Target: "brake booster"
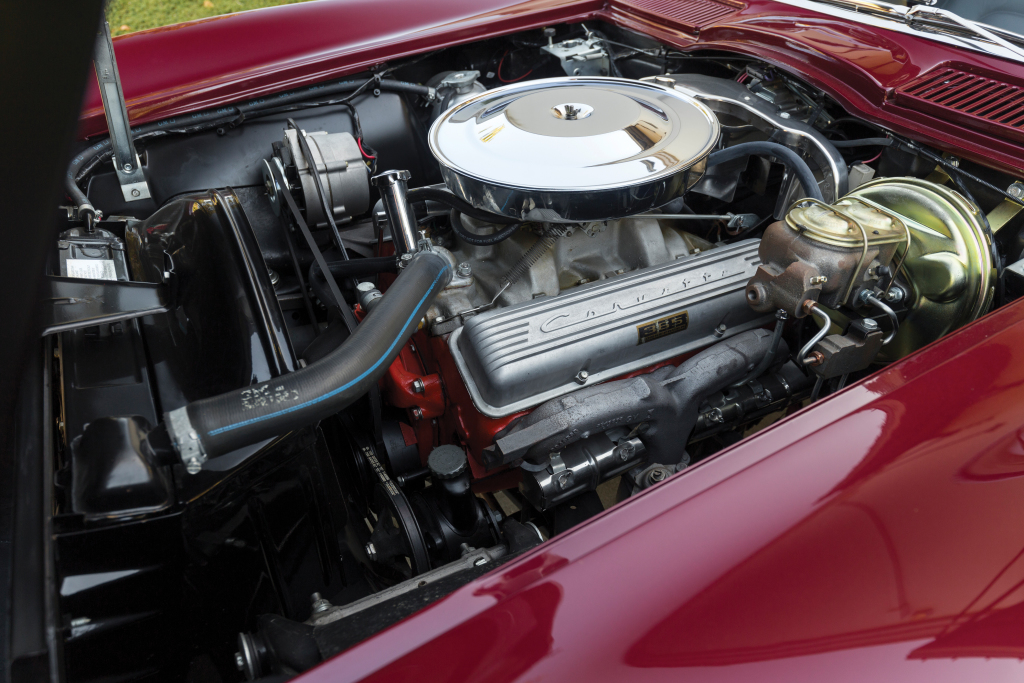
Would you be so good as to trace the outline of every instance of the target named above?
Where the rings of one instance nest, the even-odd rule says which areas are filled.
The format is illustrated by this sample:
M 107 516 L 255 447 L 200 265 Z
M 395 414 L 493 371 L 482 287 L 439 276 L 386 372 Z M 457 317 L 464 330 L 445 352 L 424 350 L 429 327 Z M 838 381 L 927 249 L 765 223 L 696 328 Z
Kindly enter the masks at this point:
M 820 377 L 831 378 L 866 368 L 872 361 L 897 359 L 981 315 L 991 303 L 994 273 L 988 236 L 979 209 L 952 189 L 912 177 L 871 181 L 831 205 L 805 198 L 793 205 L 783 220 L 768 226 L 758 249 L 762 263 L 745 288 L 747 302 L 758 313 L 781 309 L 798 318 L 813 314 L 823 326 L 804 347 L 798 357 Z M 840 332 L 828 334 L 835 324 Z

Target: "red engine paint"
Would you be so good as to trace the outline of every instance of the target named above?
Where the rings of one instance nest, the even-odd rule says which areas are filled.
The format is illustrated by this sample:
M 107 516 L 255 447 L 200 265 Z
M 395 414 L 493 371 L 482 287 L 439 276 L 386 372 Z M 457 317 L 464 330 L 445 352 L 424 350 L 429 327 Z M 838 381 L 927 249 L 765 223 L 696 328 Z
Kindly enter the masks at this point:
M 483 448 L 493 443 L 495 434 L 525 412 L 499 419 L 488 418 L 476 410 L 454 363 L 444 338 L 432 337 L 421 331 L 415 334 L 411 342 L 404 347 L 381 381 L 381 386 L 389 403 L 398 407 L 405 408 L 416 435 L 421 459 L 425 463 L 431 449 L 436 445 L 453 443 L 465 447 L 470 455 L 470 465 L 476 482 L 474 488 L 479 491 L 493 491 L 518 486 L 520 475 L 518 470 L 485 471 L 480 460 Z M 417 379 L 424 383 L 425 392 L 416 392 L 412 385 Z
M 438 441 L 435 427 L 437 420 L 445 413 L 445 403 L 439 375 L 427 372 L 417 355 L 417 339 L 405 345 L 380 381 L 387 403 L 395 407 L 407 409 L 416 435 L 421 461 L 425 463 L 431 449 Z M 422 391 L 416 391 L 417 383 L 422 387 Z

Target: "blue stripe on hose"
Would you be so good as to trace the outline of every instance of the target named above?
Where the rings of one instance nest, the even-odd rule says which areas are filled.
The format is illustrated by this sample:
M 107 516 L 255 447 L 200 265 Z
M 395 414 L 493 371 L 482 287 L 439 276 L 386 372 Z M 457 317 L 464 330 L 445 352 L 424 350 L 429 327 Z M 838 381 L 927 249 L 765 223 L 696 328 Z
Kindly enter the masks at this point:
M 409 326 L 420 317 L 417 313 L 426 300 L 441 277 L 448 269 L 447 264 L 438 274 L 418 304 L 398 335 L 381 358 L 359 376 L 342 386 L 323 395 L 300 404 L 265 415 L 253 418 L 212 430 L 208 434 L 212 436 L 275 417 L 293 412 L 315 404 L 327 399 L 347 389 L 363 380 L 383 363 L 393 350 Z

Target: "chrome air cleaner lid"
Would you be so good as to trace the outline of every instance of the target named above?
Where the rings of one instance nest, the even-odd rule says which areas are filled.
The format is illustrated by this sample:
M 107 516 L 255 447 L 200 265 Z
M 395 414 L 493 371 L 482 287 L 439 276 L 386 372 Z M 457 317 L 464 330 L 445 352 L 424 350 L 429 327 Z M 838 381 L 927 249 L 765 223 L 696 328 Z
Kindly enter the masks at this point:
M 617 78 L 567 77 L 519 83 L 487 91 L 445 112 L 432 125 L 428 141 L 450 191 L 483 210 L 534 221 L 587 221 L 621 217 L 646 211 L 672 200 L 698 181 L 704 170 L 706 158 L 719 139 L 719 124 L 713 113 L 700 102 L 683 93 L 652 83 Z

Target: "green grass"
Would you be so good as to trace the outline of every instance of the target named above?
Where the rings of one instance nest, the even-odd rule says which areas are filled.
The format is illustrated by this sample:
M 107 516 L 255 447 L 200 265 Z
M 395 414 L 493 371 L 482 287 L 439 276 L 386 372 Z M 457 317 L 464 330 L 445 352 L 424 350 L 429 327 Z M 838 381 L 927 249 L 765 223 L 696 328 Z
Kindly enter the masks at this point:
M 301 2 L 307 0 L 110 0 L 107 9 L 107 17 L 113 36 L 191 20 L 216 16 L 247 10 Z

